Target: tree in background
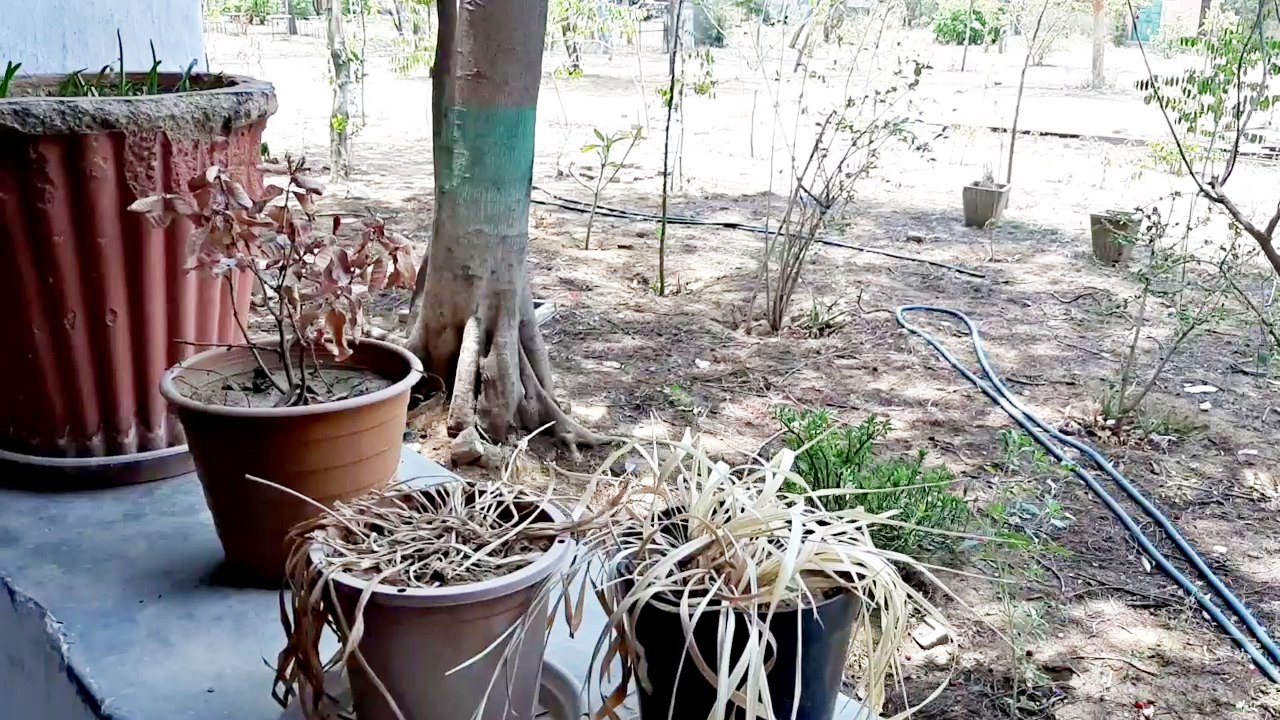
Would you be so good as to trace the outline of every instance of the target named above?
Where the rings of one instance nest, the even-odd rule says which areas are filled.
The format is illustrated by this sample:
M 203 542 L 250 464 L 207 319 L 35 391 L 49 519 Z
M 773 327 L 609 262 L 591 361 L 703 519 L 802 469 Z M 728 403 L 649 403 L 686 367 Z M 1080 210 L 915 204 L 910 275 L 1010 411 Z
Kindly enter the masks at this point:
M 327 39 L 333 74 L 333 100 L 330 118 L 330 178 L 336 180 L 344 180 L 350 178 L 350 134 L 351 130 L 350 99 L 352 80 L 352 66 L 351 57 L 347 47 L 343 23 L 343 3 L 336 0 L 330 0 L 328 7 Z
M 1109 28 L 1110 24 L 1105 0 L 1092 0 L 1092 55 L 1090 88 L 1096 90 L 1103 89 L 1105 85 L 1105 76 L 1104 67 L 1106 46 L 1109 41 Z
M 621 4 L 594 0 L 549 0 L 546 31 L 551 45 L 560 44 L 566 52 L 566 63 L 558 68 L 556 72 L 572 77 L 580 76 L 582 72 L 582 58 L 584 47 L 593 44 L 602 45 L 611 50 L 611 44 L 615 39 L 635 36 L 638 32 L 638 13 Z
M 424 361 L 424 367 L 450 390 L 447 427 L 452 436 L 477 429 L 499 443 L 515 431 L 529 432 L 550 424 L 552 434 L 575 456 L 579 444 L 595 444 L 598 438 L 568 417 L 555 400 L 549 357 L 536 320 L 526 265 L 536 117 L 547 15 L 547 0 L 488 0 L 484 2 L 441 0 L 437 5 L 439 23 L 432 77 L 432 130 L 435 191 L 433 238 L 428 253 L 424 298 L 407 346 Z
M 1041 0 L 1010 0 L 1006 10 L 1011 26 L 1020 30 L 1031 51 L 1031 66 L 1042 66 L 1054 50 L 1058 48 L 1071 32 L 1071 24 L 1078 11 L 1078 0 L 1050 0 L 1046 3 Z M 1029 32 L 1042 10 L 1043 16 L 1039 32 L 1032 42 Z
M 1138 87 L 1147 93 L 1143 101 L 1159 106 L 1182 164 L 1200 196 L 1222 209 L 1238 229 L 1252 238 L 1275 273 L 1280 274 L 1280 249 L 1274 244 L 1280 225 L 1280 200 L 1273 210 L 1253 219 L 1227 192 L 1226 186 L 1238 166 L 1242 145 L 1256 139 L 1255 113 L 1268 114 L 1280 101 L 1280 93 L 1275 92 L 1273 78 L 1280 74 L 1280 38 L 1269 35 L 1266 29 L 1280 18 L 1280 6 L 1273 0 L 1254 0 L 1248 14 L 1215 18 L 1197 35 L 1181 39 L 1179 45 L 1200 55 L 1200 65 L 1192 64 L 1179 74 L 1160 76 L 1153 72 L 1143 43 L 1139 42 L 1148 76 Z M 1136 12 L 1131 2 L 1126 8 L 1136 23 Z M 1203 154 L 1197 159 L 1195 149 L 1198 144 L 1204 146 Z

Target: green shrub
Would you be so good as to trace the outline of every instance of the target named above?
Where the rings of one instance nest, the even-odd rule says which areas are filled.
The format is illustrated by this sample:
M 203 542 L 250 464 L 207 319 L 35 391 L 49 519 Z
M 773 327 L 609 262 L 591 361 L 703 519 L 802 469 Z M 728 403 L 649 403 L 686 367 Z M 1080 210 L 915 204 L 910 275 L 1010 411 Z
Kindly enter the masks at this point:
M 836 427 L 828 412 L 777 407 L 774 414 L 782 424 L 787 445 L 797 452 L 795 470 L 814 491 L 833 489 L 861 490 L 866 492 L 826 495 L 816 499 L 827 511 L 838 511 L 860 506 L 869 512 L 879 514 L 897 510 L 892 519 L 910 524 L 914 527 L 879 525 L 871 530 L 872 540 L 878 548 L 914 556 L 936 553 L 952 545 L 952 538 L 931 530 L 960 531 L 967 525 L 970 515 L 967 503 L 950 490 L 955 476 L 944 466 L 925 467 L 926 452 L 896 457 L 877 457 L 875 443 L 886 436 L 891 428 L 889 421 L 872 415 L 859 425 Z M 798 492 L 802 489 L 794 485 L 788 489 Z
M 970 9 L 967 5 L 952 6 L 942 10 L 937 15 L 933 27 L 936 43 L 952 45 L 964 45 L 967 37 L 969 45 L 995 44 L 1002 38 L 1004 30 L 1003 13 L 999 8 L 983 8 L 976 5 Z M 972 11 L 972 25 L 968 23 Z M 966 36 L 966 25 L 969 31 Z

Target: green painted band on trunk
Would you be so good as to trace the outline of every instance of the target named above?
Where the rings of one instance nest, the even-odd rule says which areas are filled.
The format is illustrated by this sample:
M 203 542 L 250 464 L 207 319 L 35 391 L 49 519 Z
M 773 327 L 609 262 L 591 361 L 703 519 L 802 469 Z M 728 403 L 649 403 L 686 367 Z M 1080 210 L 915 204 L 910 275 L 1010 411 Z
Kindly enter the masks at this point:
M 536 118 L 536 106 L 513 108 L 485 108 L 454 106 L 446 109 L 441 151 L 442 155 L 440 186 L 442 192 L 463 194 L 478 193 L 500 197 L 510 194 L 525 197 L 526 203 L 532 180 Z

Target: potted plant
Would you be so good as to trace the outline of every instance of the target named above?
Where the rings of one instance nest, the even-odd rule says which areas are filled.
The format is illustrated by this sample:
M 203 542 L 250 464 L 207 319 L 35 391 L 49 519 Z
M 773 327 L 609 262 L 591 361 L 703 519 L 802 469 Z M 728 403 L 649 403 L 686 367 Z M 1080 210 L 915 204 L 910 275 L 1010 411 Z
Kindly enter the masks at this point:
M 283 178 L 266 186 L 256 201 L 225 168 L 214 164 L 190 182 L 184 192 L 147 196 L 129 206 L 163 228 L 175 220 L 192 226 L 187 252 L 191 269 L 224 283 L 228 297 L 241 294 L 247 278 L 258 282 L 270 337 L 252 336 L 245 317 L 232 307 L 240 341 L 221 343 L 173 366 L 163 376 L 159 389 L 181 420 L 231 573 L 248 583 L 278 585 L 286 560 L 285 536 L 292 527 L 317 515 L 314 499 L 325 505 L 361 494 L 392 479 L 398 465 L 410 391 L 423 374 L 420 361 L 402 347 L 362 338 L 362 288 L 413 287 L 415 271 L 408 243 L 375 219 L 364 220 L 357 233 L 340 236 L 342 221 L 335 215 L 330 233 L 315 228 L 314 198 L 322 192 L 319 182 L 307 175 L 305 160 L 287 159 L 285 164 L 260 167 Z M 281 494 L 251 480 L 250 476 L 269 480 L 293 491 Z
M 991 169 L 986 167 L 982 178 L 964 187 L 962 193 L 965 227 L 985 228 L 989 223 L 1000 220 L 1008 201 L 1009 184 L 995 182 Z
M 191 73 L 164 73 L 154 57 L 151 72 L 125 74 L 108 65 L 95 75 L 22 76 L 11 63 L 0 85 L 0 243 L 10 255 L 0 268 L 0 303 L 23 310 L 23 321 L 13 326 L 0 366 L 6 377 L 23 379 L 0 388 L 0 462 L 10 467 L 7 476 L 47 488 L 141 482 L 191 471 L 181 430 L 169 415 L 158 389 L 164 369 L 194 352 L 194 346 L 175 343 L 174 337 L 199 343 L 229 342 L 238 337 L 231 309 L 247 309 L 249 285 L 233 298 L 213 279 L 181 272 L 191 225 L 184 221 L 162 230 L 124 209 L 138 197 L 181 192 L 200 169 L 216 161 L 254 198 L 263 190 L 257 164 L 263 129 L 277 105 L 271 84 L 242 77 Z
M 292 611 L 282 617 L 288 641 L 278 660 L 273 694 L 283 706 L 299 699 L 305 718 L 326 718 L 335 683 L 326 683 L 326 670 L 347 670 L 355 716 L 363 720 L 465 720 L 534 719 L 541 681 L 551 591 L 560 587 L 559 576 L 574 555 L 567 514 L 542 494 L 505 483 L 457 479 L 420 488 L 407 483 L 343 503 L 293 531 L 288 574 L 291 592 L 281 597 Z M 320 638 L 326 625 L 339 637 L 339 650 L 330 662 L 321 661 Z M 562 693 L 569 706 L 577 697 L 576 688 Z
M 1035 17 L 1035 25 L 1029 28 L 1023 26 L 1023 22 L 1030 19 L 1030 13 L 1012 15 L 1012 23 L 1017 32 L 1025 37 L 1027 43 L 1020 75 L 1009 133 L 1009 145 L 1003 184 L 995 181 L 990 168 L 986 169 L 983 179 L 964 188 L 963 193 L 965 225 L 971 227 L 986 227 L 987 223 L 1000 219 L 1007 204 L 1009 189 L 1011 185 L 1021 107 L 1027 73 L 1040 46 L 1038 42 L 1046 13 L 1050 5 L 1050 0 L 1043 0 Z
M 580 540 L 606 560 L 605 574 L 599 588 L 611 620 L 596 646 L 622 662 L 621 683 L 595 716 L 600 717 L 617 709 L 633 676 L 638 681 L 640 713 L 642 719 L 761 717 L 771 720 L 830 720 L 834 712 L 854 628 L 865 647 L 866 664 L 860 694 L 873 713 L 882 708 L 887 677 L 905 633 L 909 607 L 937 616 L 927 601 L 901 579 L 894 564 L 910 565 L 933 577 L 909 557 L 874 547 L 869 528 L 891 520 L 856 507 L 836 512 L 824 510 L 791 467 L 795 454 L 786 448 L 766 462 L 735 468 L 709 458 L 687 432 L 683 441 L 633 445 L 648 466 L 654 481 L 628 483 L 615 504 L 623 509 Z
M 1106 212 L 1090 214 L 1090 226 L 1092 250 L 1094 257 L 1100 262 L 1110 265 L 1125 264 L 1130 258 L 1143 222 L 1143 216 L 1139 210 L 1111 210 Z

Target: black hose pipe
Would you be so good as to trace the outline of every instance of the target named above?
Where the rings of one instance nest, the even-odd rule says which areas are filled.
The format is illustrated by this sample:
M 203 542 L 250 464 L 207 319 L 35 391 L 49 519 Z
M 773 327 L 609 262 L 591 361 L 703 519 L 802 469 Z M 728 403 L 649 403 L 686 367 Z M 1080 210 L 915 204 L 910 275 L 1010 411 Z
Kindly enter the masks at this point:
M 968 316 L 953 309 L 922 305 L 909 305 L 897 308 L 895 315 L 899 325 L 922 339 L 968 380 L 994 402 L 1057 460 L 1079 477 L 1126 529 L 1150 560 L 1195 600 L 1217 625 L 1237 643 L 1263 675 L 1273 682 L 1280 685 L 1280 650 L 1244 604 L 1231 592 L 1166 516 L 1157 508 L 1097 450 L 1059 432 L 1025 407 L 1005 384 L 990 364 L 983 347 L 978 329 Z M 1077 450 L 1105 472 L 1171 540 L 1185 559 L 1192 565 L 1217 597 L 1243 622 L 1251 637 L 1247 637 L 1198 586 L 1178 569 L 1151 541 L 1128 513 L 1093 476 L 1071 460 L 1054 440 Z M 929 312 L 950 316 L 965 324 L 980 367 L 986 379 L 981 379 L 964 365 L 934 337 L 906 320 L 905 315 L 911 312 Z

